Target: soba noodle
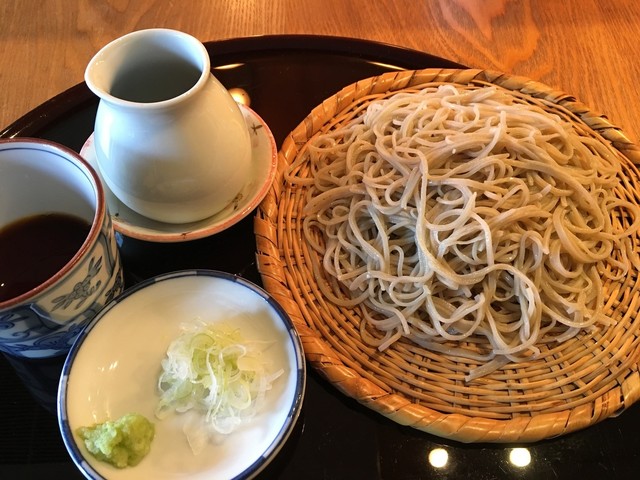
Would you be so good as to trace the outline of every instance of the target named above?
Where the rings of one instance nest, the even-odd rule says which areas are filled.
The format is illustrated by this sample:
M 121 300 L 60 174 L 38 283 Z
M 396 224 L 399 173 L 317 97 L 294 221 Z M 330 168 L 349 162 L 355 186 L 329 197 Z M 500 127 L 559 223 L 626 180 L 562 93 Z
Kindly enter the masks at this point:
M 567 340 L 582 330 L 611 322 L 604 312 L 603 276 L 624 275 L 628 268 L 628 236 L 638 228 L 638 207 L 614 195 L 620 166 L 615 154 L 602 141 L 579 134 L 568 121 L 522 101 L 500 88 L 489 86 L 463 90 L 447 84 L 412 92 L 401 92 L 369 104 L 350 123 L 314 137 L 287 175 L 290 181 L 308 186 L 303 227 L 307 243 L 319 253 L 333 286 L 319 282 L 326 296 L 339 306 L 363 305 L 362 339 L 382 351 L 403 337 L 432 350 L 473 360 L 482 366 L 472 371 L 467 381 L 508 363 L 535 358 L 544 343 Z M 615 210 L 631 217 L 633 224 L 625 230 L 612 220 Z M 311 181 L 295 173 L 302 161 L 312 168 Z

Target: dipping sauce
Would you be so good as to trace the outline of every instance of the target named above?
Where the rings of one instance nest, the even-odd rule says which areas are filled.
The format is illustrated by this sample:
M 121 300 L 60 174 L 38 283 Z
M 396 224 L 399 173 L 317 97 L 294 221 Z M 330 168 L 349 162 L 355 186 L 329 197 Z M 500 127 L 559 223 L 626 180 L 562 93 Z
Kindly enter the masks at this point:
M 14 298 L 36 287 L 56 274 L 78 251 L 89 234 L 91 226 L 86 220 L 65 213 L 47 213 L 27 217 L 8 224 L 0 229 L 0 303 Z

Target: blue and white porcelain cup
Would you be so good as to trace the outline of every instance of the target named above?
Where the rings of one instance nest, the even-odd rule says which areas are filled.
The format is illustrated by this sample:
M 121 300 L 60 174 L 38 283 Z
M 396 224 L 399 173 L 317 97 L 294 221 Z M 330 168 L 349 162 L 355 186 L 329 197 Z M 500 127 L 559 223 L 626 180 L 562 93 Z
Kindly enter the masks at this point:
M 57 272 L 31 289 L 12 297 L 0 296 L 0 351 L 14 356 L 28 358 L 45 358 L 66 355 L 80 331 L 104 305 L 120 294 L 123 289 L 123 276 L 120 258 L 102 186 L 94 169 L 75 152 L 63 146 L 41 139 L 16 138 L 0 140 L 0 230 L 24 218 L 46 213 L 66 214 L 81 218 L 89 224 L 88 233 L 78 250 Z M 46 251 L 49 239 L 40 237 L 41 248 Z M 0 255 L 12 255 L 7 251 L 0 251 Z M 0 289 L 3 281 L 0 271 Z

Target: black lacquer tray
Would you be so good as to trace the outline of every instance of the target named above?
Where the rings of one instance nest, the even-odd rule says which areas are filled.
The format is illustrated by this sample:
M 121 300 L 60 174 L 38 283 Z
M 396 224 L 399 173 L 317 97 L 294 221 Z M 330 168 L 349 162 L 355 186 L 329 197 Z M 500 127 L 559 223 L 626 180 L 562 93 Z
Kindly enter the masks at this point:
M 258 477 L 262 479 L 443 479 L 564 478 L 597 479 L 636 478 L 640 463 L 640 406 L 636 405 L 618 416 L 576 433 L 530 445 L 468 445 L 444 440 L 397 424 L 347 398 L 310 369 L 302 414 L 292 435 L 276 459 Z M 251 107 L 269 124 L 279 147 L 283 139 L 318 103 L 354 81 L 393 70 L 438 67 L 460 68 L 456 63 L 419 52 L 382 44 L 344 38 L 295 35 L 253 37 L 206 43 L 215 76 L 228 88 L 241 88 L 249 95 Z M 63 360 L 27 361 L 0 356 L 0 479 L 52 478 L 83 479 L 67 454 L 59 434 L 55 411 L 55 399 L 58 378 Z M 155 275 L 185 268 L 212 268 L 238 274 L 260 285 L 261 281 L 256 266 L 252 214 L 229 230 L 205 239 L 173 244 L 158 244 L 120 237 L 127 286 Z M 79 151 L 92 130 L 98 101 L 83 82 L 41 105 L 0 132 L 0 137 L 26 136 L 39 137 L 59 142 Z M 446 458 L 445 466 L 437 467 L 441 458 Z

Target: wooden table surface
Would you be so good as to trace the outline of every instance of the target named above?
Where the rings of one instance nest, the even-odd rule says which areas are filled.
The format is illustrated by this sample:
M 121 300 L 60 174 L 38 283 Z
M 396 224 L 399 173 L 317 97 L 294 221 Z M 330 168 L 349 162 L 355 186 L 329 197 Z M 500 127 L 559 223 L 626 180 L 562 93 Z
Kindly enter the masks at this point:
M 473 67 L 491 69 L 527 76 L 574 95 L 596 112 L 604 114 L 636 143 L 640 138 L 640 92 L 636 84 L 640 76 L 640 3 L 636 0 L 206 0 L 177 1 L 142 0 L 3 0 L 0 5 L 0 128 L 7 126 L 41 103 L 83 80 L 84 70 L 91 57 L 106 43 L 133 30 L 162 27 L 185 31 L 204 41 L 269 34 L 313 34 L 362 38 L 420 50 Z

